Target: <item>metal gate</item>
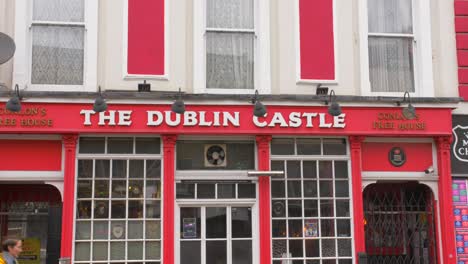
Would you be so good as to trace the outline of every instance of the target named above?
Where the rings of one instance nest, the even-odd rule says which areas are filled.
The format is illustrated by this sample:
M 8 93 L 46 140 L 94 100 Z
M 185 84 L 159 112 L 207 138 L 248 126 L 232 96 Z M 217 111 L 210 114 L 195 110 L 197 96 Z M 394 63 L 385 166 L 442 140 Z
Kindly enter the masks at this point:
M 368 263 L 383 264 L 433 264 L 437 263 L 437 257 L 434 212 L 434 199 L 431 191 L 428 187 L 419 184 L 406 182 L 397 184 L 373 184 L 366 188 L 364 192 L 364 202 L 366 251 L 368 255 Z

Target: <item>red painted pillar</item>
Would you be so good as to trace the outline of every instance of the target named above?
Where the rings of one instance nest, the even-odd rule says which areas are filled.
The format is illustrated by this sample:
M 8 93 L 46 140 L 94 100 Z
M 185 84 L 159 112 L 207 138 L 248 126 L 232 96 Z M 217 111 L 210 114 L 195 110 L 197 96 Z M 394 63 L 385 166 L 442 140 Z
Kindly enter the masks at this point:
M 163 263 L 168 264 L 174 264 L 175 227 L 174 220 L 175 194 L 175 147 L 177 136 L 175 135 L 165 135 L 162 137 L 163 143 L 163 169 L 164 167 L 163 176 L 163 224 L 164 228 L 163 233 Z
M 260 228 L 259 232 L 260 240 L 260 264 L 271 264 L 271 218 L 270 209 L 271 205 L 270 188 L 270 178 L 267 176 L 260 176 L 258 181 L 259 189 L 259 222 Z M 258 169 L 261 171 L 266 171 L 270 170 L 270 144 L 272 137 L 270 136 L 257 136 L 256 139 L 257 143 L 258 159 Z
M 365 252 L 365 242 L 364 219 L 363 199 L 362 180 L 362 143 L 365 137 L 359 136 L 351 136 L 350 139 L 351 153 L 352 187 L 353 198 L 354 228 L 354 240 L 355 244 L 356 260 L 358 252 Z
M 72 258 L 73 238 L 74 210 L 75 206 L 74 204 L 75 194 L 76 154 L 76 150 L 78 135 L 72 134 L 62 135 L 62 137 L 65 153 L 64 171 L 63 202 L 62 215 L 61 254 L 61 258 Z
M 439 184 L 439 198 L 441 234 L 440 237 L 443 238 L 442 248 L 443 252 L 443 263 L 448 264 L 456 264 L 456 258 L 455 233 L 453 212 L 452 191 L 451 162 L 450 157 L 450 151 L 451 137 L 445 135 L 445 137 L 436 137 L 438 160 Z

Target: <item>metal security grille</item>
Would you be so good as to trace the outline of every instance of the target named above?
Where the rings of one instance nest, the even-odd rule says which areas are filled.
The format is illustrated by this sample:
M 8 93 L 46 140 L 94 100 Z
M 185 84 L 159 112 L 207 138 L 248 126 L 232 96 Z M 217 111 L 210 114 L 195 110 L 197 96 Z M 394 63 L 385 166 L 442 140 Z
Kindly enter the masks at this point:
M 434 220 L 434 208 L 432 192 L 428 188 L 422 185 L 405 183 L 403 184 L 377 184 L 367 187 L 364 193 L 365 228 L 366 242 L 366 249 L 368 256 L 368 263 L 389 264 L 430 264 L 437 263 L 437 259 Z

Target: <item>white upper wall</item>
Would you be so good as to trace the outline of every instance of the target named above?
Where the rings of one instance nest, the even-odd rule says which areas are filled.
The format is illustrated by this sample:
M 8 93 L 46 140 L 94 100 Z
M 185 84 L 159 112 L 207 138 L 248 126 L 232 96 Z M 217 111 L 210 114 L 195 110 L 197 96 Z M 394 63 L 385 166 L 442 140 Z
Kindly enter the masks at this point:
M 315 94 L 316 84 L 298 84 L 296 78 L 296 51 L 298 47 L 295 37 L 297 15 L 293 1 L 269 0 L 270 64 L 265 68 L 270 70 L 271 82 L 271 94 Z M 99 84 L 104 89 L 137 91 L 137 85 L 144 80 L 124 79 L 124 44 L 126 40 L 124 33 L 125 0 L 99 0 L 97 52 L 97 73 L 96 88 Z M 196 39 L 194 35 L 194 1 L 180 0 L 166 0 L 169 12 L 168 68 L 169 76 L 167 80 L 148 80 L 152 85 L 152 90 L 175 91 L 180 87 L 189 93 L 194 91 L 194 74 L 198 65 L 194 65 L 194 51 L 193 46 Z M 362 95 L 361 70 L 361 28 L 359 13 L 359 0 L 335 0 L 337 55 L 337 84 L 326 84 L 339 95 Z M 456 55 L 454 21 L 454 0 L 431 0 L 431 24 L 434 96 L 458 97 L 457 60 Z M 0 31 L 13 33 L 15 7 L 11 0 L 0 0 Z M 10 88 L 12 85 L 12 62 L 8 64 L 0 66 L 0 83 L 5 82 Z

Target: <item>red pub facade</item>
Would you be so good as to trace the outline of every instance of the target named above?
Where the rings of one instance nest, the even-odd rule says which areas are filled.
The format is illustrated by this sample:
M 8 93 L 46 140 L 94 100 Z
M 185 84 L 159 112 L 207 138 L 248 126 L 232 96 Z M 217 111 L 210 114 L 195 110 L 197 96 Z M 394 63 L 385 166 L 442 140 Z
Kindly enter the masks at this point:
M 73 259 L 74 263 L 102 263 L 119 258 L 148 263 L 214 263 L 217 259 L 228 258 L 235 263 L 357 263 L 359 253 L 366 253 L 370 261 L 400 260 L 412 261 L 418 259 L 425 263 L 455 263 L 455 243 L 452 207 L 450 162 L 451 122 L 451 109 L 447 107 L 433 108 L 417 108 L 417 118 L 409 121 L 402 115 L 400 107 L 344 107 L 341 116 L 330 116 L 325 107 L 268 105 L 268 115 L 260 118 L 253 116 L 251 105 L 188 105 L 184 115 L 172 113 L 168 104 L 112 104 L 106 112 L 94 113 L 90 104 L 24 103 L 20 114 L 1 110 L 2 179 L 10 182 L 2 193 L 2 202 L 8 201 L 3 210 L 14 210 L 13 205 L 20 201 L 31 202 L 33 207 L 45 201 L 51 208 L 62 201 L 60 257 Z M 8 216 L 3 216 L 5 232 L 11 232 Z M 249 175 L 249 171 L 258 171 L 258 176 Z M 270 171 L 285 173 L 275 176 Z

